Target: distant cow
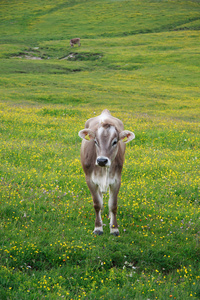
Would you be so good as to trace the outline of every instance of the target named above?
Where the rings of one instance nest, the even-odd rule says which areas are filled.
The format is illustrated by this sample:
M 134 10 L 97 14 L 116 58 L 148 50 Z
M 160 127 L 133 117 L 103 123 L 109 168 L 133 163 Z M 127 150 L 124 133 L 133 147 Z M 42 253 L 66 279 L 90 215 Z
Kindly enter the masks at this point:
M 70 40 L 70 44 L 72 48 L 75 44 L 79 44 L 77 45 L 81 46 L 80 39 L 81 38 L 74 38 Z
M 101 216 L 101 210 L 103 207 L 103 193 L 106 193 L 109 187 L 110 196 L 108 206 L 109 206 L 110 226 L 110 233 L 118 237 L 119 233 L 116 215 L 117 211 L 117 197 L 121 183 L 121 174 L 124 161 L 125 147 L 125 143 L 129 142 L 136 137 L 132 132 L 125 130 L 122 121 L 112 116 L 108 110 L 104 110 L 101 115 L 87 120 L 85 124 L 85 128 L 79 132 L 79 136 L 83 139 L 81 147 L 81 162 L 85 175 L 86 181 L 92 195 L 96 216 L 94 233 L 99 235 L 103 234 L 103 226 Z

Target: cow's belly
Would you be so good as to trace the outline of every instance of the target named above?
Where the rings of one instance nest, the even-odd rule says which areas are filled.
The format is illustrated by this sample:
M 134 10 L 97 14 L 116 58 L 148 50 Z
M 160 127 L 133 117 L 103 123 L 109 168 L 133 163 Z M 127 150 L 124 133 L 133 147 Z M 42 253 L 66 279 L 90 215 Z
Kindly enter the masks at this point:
M 114 184 L 116 180 L 115 175 L 114 177 L 110 175 L 109 168 L 103 167 L 98 170 L 98 172 L 93 172 L 92 175 L 92 182 L 95 184 L 99 186 L 99 188 L 102 193 L 106 193 L 109 187 L 110 186 Z

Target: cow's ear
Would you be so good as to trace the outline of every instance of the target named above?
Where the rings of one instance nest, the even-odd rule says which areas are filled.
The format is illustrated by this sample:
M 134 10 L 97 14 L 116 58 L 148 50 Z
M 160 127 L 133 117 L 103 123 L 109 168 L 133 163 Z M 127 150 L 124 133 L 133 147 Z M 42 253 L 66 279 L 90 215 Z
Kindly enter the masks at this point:
M 128 143 L 129 142 L 135 138 L 135 134 L 134 133 L 130 131 L 125 130 L 121 132 L 119 136 L 119 139 L 123 141 L 124 143 Z
M 95 138 L 95 135 L 93 131 L 89 129 L 84 129 L 80 131 L 79 131 L 78 135 L 83 139 L 84 139 L 88 141 Z

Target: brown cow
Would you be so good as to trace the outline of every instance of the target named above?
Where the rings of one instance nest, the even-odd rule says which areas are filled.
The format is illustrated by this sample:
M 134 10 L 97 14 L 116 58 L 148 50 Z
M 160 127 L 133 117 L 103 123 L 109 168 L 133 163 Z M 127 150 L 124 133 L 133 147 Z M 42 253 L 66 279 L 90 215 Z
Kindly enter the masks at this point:
M 85 124 L 85 128 L 79 132 L 79 136 L 83 139 L 81 147 L 81 162 L 85 175 L 86 181 L 92 195 L 96 216 L 94 233 L 99 235 L 103 234 L 103 226 L 101 216 L 101 211 L 103 207 L 103 193 L 106 193 L 109 187 L 110 196 L 108 206 L 109 206 L 110 226 L 110 233 L 117 236 L 119 235 L 118 225 L 116 217 L 117 209 L 117 197 L 121 183 L 121 174 L 124 161 L 125 147 L 125 143 L 129 142 L 136 137 L 132 132 L 125 130 L 122 121 L 112 116 L 108 110 L 104 110 L 101 115 L 87 120 Z
M 81 38 L 74 38 L 70 40 L 70 44 L 72 48 L 75 44 L 79 44 L 77 45 L 81 46 L 80 39 Z

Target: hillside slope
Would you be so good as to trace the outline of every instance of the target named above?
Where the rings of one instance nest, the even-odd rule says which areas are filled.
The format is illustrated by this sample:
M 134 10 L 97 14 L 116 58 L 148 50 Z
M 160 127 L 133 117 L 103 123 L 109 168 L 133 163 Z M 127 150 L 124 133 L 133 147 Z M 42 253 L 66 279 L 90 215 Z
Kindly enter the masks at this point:
M 131 35 L 140 33 L 159 32 L 171 30 L 192 29 L 200 29 L 200 5 L 198 0 L 188 1 L 181 0 L 175 1 L 161 0 L 163 1 L 152 0 L 140 1 L 142 0 L 131 1 L 125 0 L 119 1 L 108 0 L 94 1 L 43 1 L 39 0 L 31 2 L 27 1 L 22 2 L 14 0 L 10 1 L 1 1 L 1 40 L 6 41 L 24 41 L 35 42 L 43 40 L 68 39 L 75 36 L 79 36 L 83 38 L 115 37 Z
M 1 0 L 0 5 L 0 205 L 0 300 L 59 299 L 151 300 L 158 299 L 195 300 L 200 298 L 199 264 L 200 250 L 199 162 L 200 152 L 199 116 L 200 112 L 200 56 L 199 35 L 200 2 L 196 0 L 187 1 L 175 0 L 92 0 L 32 0 Z M 109 234 L 108 206 L 109 195 L 104 196 L 105 209 L 102 213 L 104 228 L 103 236 L 93 236 L 94 216 L 92 198 L 86 184 L 80 161 L 80 150 L 81 140 L 78 135 L 88 118 L 95 116 L 105 108 L 109 109 L 113 115 L 123 121 L 126 129 L 134 132 L 136 137 L 127 147 L 118 202 L 118 218 L 120 237 L 114 237 Z M 69 42 L 72 37 L 81 37 L 81 47 L 71 47 Z

